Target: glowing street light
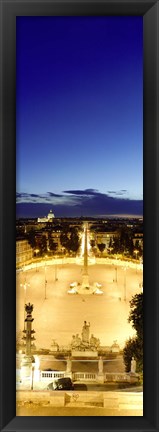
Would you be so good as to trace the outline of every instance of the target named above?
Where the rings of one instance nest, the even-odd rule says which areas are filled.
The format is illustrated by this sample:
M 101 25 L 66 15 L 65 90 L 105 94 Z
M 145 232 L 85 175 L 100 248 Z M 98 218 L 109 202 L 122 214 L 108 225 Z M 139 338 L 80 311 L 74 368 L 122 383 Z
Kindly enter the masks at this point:
M 115 281 L 117 284 L 117 265 L 115 268 Z
M 135 248 L 134 252 L 136 255 L 136 274 L 137 272 L 137 254 L 140 252 L 136 249 Z
M 57 281 L 58 280 L 57 275 L 57 264 L 55 264 L 55 281 Z
M 124 301 L 126 301 L 126 274 L 127 268 L 125 265 L 124 270 Z
M 36 257 L 36 261 L 37 259 L 37 254 L 39 253 L 39 249 L 35 249 Z M 36 273 L 37 271 L 37 260 L 36 262 Z
M 118 283 L 117 282 L 117 257 L 116 255 L 115 262 L 115 278 L 114 282 Z M 114 264 L 113 263 L 113 265 L 114 265 Z
M 112 264 L 112 268 L 113 266 L 115 271 L 115 279 L 112 279 L 114 280 L 112 281 L 117 283 L 117 266 L 115 265 L 115 268 L 114 265 L 114 264 Z
M 45 268 L 44 266 L 45 272 L 45 295 L 44 299 L 46 300 L 46 288 L 47 284 L 46 275 L 46 260 L 45 262 Z M 46 254 L 45 259 L 47 258 L 47 256 Z
M 116 268 L 115 266 L 116 277 L 115 281 L 117 284 L 117 255 L 115 259 L 116 261 Z

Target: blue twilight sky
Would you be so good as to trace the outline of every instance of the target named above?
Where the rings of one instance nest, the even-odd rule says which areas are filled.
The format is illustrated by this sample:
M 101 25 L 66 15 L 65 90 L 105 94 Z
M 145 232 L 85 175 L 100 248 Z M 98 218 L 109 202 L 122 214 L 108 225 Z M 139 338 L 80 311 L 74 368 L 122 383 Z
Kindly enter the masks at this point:
M 17 17 L 16 112 L 17 178 L 17 216 L 35 217 L 46 215 L 51 208 L 56 216 L 101 216 L 114 214 L 125 215 L 142 215 L 143 181 L 143 26 L 142 17 L 130 17 Z

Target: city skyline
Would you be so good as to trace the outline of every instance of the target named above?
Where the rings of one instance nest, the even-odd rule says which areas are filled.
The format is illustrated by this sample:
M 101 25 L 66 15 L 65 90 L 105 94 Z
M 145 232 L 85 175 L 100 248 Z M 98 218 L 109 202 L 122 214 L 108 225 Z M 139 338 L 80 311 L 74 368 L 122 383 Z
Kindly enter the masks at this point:
M 19 17 L 17 18 L 16 111 L 17 176 L 17 217 L 34 217 L 46 215 L 51 208 L 57 217 L 62 217 L 124 215 L 142 216 L 143 180 L 143 75 L 142 17 Z

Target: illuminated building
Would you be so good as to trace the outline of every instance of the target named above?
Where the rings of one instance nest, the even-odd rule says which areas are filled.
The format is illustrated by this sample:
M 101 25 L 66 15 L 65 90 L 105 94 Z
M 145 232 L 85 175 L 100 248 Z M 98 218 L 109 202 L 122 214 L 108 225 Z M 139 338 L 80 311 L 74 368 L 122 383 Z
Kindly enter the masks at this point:
M 52 210 L 50 210 L 50 211 L 47 216 L 47 217 L 40 218 L 39 217 L 37 221 L 42 223 L 43 222 L 51 222 L 54 218 L 55 217 L 53 213 L 52 214 Z
M 16 267 L 22 266 L 27 263 L 28 263 L 32 260 L 33 254 L 33 250 L 28 241 L 29 240 L 23 239 L 18 239 L 16 242 Z

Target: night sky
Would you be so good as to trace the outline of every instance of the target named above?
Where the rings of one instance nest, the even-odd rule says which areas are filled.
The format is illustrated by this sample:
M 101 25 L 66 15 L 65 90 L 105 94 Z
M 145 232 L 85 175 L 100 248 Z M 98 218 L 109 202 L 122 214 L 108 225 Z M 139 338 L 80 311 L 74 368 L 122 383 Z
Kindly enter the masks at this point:
M 51 208 L 56 217 L 123 215 L 142 215 L 143 181 L 143 26 L 142 17 L 17 17 L 16 112 L 17 196 L 17 217 L 32 217 L 45 216 Z

